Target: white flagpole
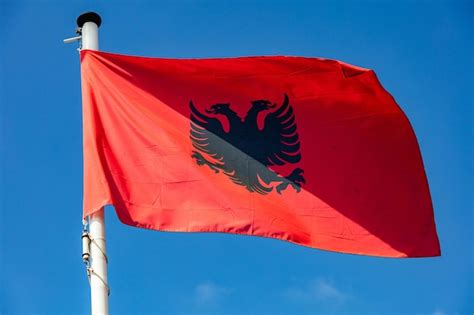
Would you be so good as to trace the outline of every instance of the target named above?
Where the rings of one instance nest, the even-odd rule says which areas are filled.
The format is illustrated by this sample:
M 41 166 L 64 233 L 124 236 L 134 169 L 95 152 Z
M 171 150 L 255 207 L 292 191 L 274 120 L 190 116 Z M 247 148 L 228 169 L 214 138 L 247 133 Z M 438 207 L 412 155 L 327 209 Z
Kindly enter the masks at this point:
M 89 217 L 90 258 L 89 259 L 88 273 L 90 278 L 91 296 L 91 315 L 106 315 L 109 313 L 108 308 L 108 298 L 109 292 L 107 272 L 107 262 L 105 236 L 104 208 Z M 101 17 L 96 13 L 92 12 L 88 12 L 81 15 L 77 19 L 77 24 L 80 29 L 82 49 L 99 50 L 98 29 L 101 23 Z

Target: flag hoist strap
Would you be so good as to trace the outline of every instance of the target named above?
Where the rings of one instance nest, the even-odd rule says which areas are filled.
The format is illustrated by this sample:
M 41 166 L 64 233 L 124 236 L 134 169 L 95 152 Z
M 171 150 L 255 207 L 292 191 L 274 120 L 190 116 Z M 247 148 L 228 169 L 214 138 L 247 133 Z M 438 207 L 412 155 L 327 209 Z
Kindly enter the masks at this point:
M 105 242 L 105 239 L 103 238 L 92 238 L 89 232 L 88 234 L 91 244 L 94 244 L 99 250 L 102 254 L 104 257 L 107 264 L 108 264 L 108 258 L 105 252 L 101 246 L 100 246 L 96 240 L 101 240 Z
M 88 278 L 90 284 L 92 275 L 96 276 L 103 284 L 107 289 L 107 293 L 109 297 L 110 295 L 110 288 L 108 284 L 104 279 L 102 276 L 95 272 L 90 263 L 90 256 L 87 256 L 87 259 L 84 261 L 86 265 L 86 269 Z M 89 239 L 90 243 L 95 245 L 98 250 L 100 251 L 104 258 L 106 262 L 107 265 L 108 263 L 108 258 L 104 250 L 99 244 L 96 240 L 102 240 L 105 242 L 105 238 L 92 238 L 89 232 L 86 231 L 86 225 L 84 223 L 84 228 L 85 234 L 82 235 L 84 235 Z
M 88 266 L 90 267 L 87 267 L 87 273 L 89 281 L 89 285 L 91 280 L 91 275 L 93 275 L 97 277 L 103 284 L 107 289 L 107 293 L 109 297 L 110 295 L 110 288 L 109 286 L 103 278 L 103 277 L 94 271 L 92 267 Z

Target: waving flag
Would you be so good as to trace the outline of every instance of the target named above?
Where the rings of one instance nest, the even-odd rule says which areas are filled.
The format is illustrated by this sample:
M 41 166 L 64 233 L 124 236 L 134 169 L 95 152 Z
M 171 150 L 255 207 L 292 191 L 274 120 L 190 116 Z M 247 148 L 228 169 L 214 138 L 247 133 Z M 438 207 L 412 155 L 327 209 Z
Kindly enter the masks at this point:
M 416 138 L 407 119 L 392 97 L 383 89 L 373 71 L 326 59 L 294 57 L 255 57 L 212 59 L 169 59 L 136 57 L 83 50 L 81 55 L 84 113 L 84 217 L 108 205 L 113 205 L 121 221 L 133 226 L 164 231 L 199 232 L 223 232 L 276 238 L 311 247 L 340 252 L 392 257 L 416 257 L 440 255 L 429 190 Z

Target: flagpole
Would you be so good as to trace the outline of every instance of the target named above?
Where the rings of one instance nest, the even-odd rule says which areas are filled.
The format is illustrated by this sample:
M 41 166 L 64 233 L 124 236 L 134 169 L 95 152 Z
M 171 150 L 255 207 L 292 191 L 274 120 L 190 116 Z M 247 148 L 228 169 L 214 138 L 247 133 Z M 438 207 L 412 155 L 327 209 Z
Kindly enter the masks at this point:
M 107 272 L 107 262 L 105 236 L 104 208 L 89 216 L 89 224 L 90 254 L 88 270 L 88 274 L 90 278 L 91 298 L 91 315 L 108 315 L 108 298 L 109 292 Z M 81 39 L 81 49 L 99 50 L 98 29 L 101 24 L 101 18 L 96 12 L 88 12 L 81 15 L 77 18 L 77 24 L 80 29 Z

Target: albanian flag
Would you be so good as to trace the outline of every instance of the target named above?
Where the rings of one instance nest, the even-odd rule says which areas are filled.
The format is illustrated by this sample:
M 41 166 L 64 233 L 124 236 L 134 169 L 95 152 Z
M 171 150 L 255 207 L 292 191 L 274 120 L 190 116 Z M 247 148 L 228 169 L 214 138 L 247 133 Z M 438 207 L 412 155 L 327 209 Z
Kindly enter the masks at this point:
M 430 194 L 417 141 L 409 122 L 390 94 L 384 90 L 373 71 L 326 59 L 294 57 L 257 57 L 202 59 L 170 59 L 137 57 L 83 50 L 81 56 L 84 127 L 84 217 L 108 205 L 113 205 L 121 221 L 128 225 L 163 231 L 198 232 L 222 232 L 275 238 L 315 248 L 348 253 L 393 257 L 416 257 L 440 255 Z

